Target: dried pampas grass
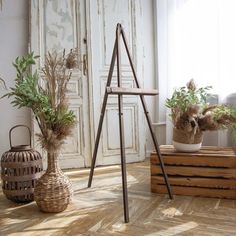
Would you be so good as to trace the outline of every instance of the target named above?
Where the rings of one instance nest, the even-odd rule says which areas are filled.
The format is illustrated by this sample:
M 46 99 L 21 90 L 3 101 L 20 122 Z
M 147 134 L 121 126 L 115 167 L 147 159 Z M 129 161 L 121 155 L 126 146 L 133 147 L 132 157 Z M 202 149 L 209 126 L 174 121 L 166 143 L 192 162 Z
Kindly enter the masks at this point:
M 69 108 L 68 101 L 66 97 L 67 85 L 70 79 L 72 74 L 72 70 L 78 67 L 78 63 L 77 58 L 78 58 L 77 51 L 73 49 L 66 55 L 64 50 L 62 54 L 55 51 L 47 54 L 44 67 L 42 71 L 44 75 L 43 77 L 44 87 L 40 87 L 40 89 L 49 99 L 50 105 L 51 107 L 52 117 L 47 117 L 44 112 L 38 112 L 38 123 L 42 133 L 37 135 L 42 146 L 44 148 L 47 150 L 55 150 L 60 149 L 66 137 L 72 134 L 72 130 L 76 123 L 76 119 L 75 115 Z M 50 118 L 49 120 L 46 118 Z

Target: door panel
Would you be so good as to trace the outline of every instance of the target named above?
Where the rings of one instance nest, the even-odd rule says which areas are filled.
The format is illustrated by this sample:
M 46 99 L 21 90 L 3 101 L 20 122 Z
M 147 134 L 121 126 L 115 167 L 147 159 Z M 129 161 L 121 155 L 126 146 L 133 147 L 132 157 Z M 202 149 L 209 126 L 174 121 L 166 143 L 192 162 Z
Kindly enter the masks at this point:
M 132 25 L 134 17 L 134 12 L 135 12 L 133 8 L 134 4 L 129 0 L 113 1 L 107 0 L 103 0 L 98 2 L 98 7 L 100 14 L 99 13 L 100 19 L 99 26 L 101 34 L 100 36 L 101 38 L 102 48 L 101 52 L 102 54 L 102 58 L 103 66 L 109 67 L 111 57 L 113 48 L 107 46 L 111 46 L 114 41 L 114 33 L 115 27 L 118 22 L 122 23 L 122 26 L 126 29 L 127 33 L 127 37 L 129 45 L 131 45 L 131 53 L 134 45 L 136 44 L 131 43 L 133 39 L 133 35 L 135 37 L 135 30 L 133 25 Z M 128 59 L 125 55 L 123 49 L 122 51 L 121 60 L 123 67 L 127 67 L 129 64 Z
M 109 69 L 111 57 L 115 39 L 115 32 L 117 23 L 121 23 L 124 28 L 134 63 L 136 67 L 139 78 L 142 78 L 142 60 L 137 61 L 137 58 L 142 58 L 141 27 L 137 29 L 136 25 L 141 25 L 139 21 L 141 13 L 141 8 L 140 1 L 132 0 L 122 0 L 118 1 L 112 0 L 100 0 L 94 1 L 90 0 L 88 8 L 89 14 L 89 25 L 90 39 L 91 67 L 90 71 L 91 75 L 91 82 L 93 85 L 93 101 L 95 131 L 97 131 L 98 123 Z M 143 118 L 143 112 L 139 102 L 139 98 L 134 96 L 124 96 L 124 113 L 125 141 L 127 162 L 133 162 L 145 159 L 144 151 L 145 143 Z M 117 96 L 109 96 L 102 132 L 97 161 L 97 165 L 103 165 L 120 163 L 120 150 L 118 122 L 118 107 Z M 133 77 L 127 56 L 123 45 L 121 42 L 121 56 L 122 86 L 130 88 L 135 87 Z M 112 79 L 112 86 L 117 86 L 116 67 Z
M 48 51 L 58 50 L 62 52 L 65 48 L 68 53 L 71 48 L 79 48 L 79 61 L 83 61 L 83 55 L 86 55 L 86 44 L 84 43 L 86 38 L 85 11 L 85 0 L 72 0 L 68 1 L 60 0 L 35 0 L 31 2 L 31 50 L 40 56 L 40 60 L 36 67 L 37 69 L 42 67 L 44 63 L 45 55 Z M 73 135 L 66 140 L 60 159 L 61 168 L 80 167 L 84 167 L 88 161 L 87 158 L 91 155 L 90 140 L 89 115 L 88 92 L 88 81 L 86 76 L 83 72 L 82 65 L 81 67 L 73 72 L 71 80 L 68 85 L 68 89 L 67 96 L 69 100 L 70 107 L 75 113 L 78 121 L 73 131 Z M 34 125 L 34 134 L 38 132 L 38 128 Z

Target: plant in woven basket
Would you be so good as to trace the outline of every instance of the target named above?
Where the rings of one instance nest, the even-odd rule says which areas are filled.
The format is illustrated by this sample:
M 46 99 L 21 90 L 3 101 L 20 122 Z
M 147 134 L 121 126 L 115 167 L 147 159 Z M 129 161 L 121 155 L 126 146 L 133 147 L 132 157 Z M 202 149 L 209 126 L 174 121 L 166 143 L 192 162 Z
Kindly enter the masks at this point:
M 235 127 L 236 121 L 236 109 L 230 106 L 223 104 L 210 105 L 206 100 L 211 96 L 209 93 L 211 86 L 197 88 L 193 79 L 188 82 L 186 86 L 174 90 L 172 97 L 166 100 L 166 106 L 171 109 L 171 118 L 174 126 L 173 133 L 173 144 L 177 146 L 178 143 L 189 144 L 197 144 L 196 148 L 199 149 L 201 145 L 204 130 L 205 131 L 210 130 L 210 131 L 222 129 L 227 129 L 231 127 Z
M 39 82 L 39 72 L 31 73 L 31 66 L 35 64 L 38 57 L 32 53 L 20 58 L 16 58 L 14 65 L 17 71 L 17 76 L 15 82 L 15 87 L 10 89 L 10 92 L 5 95 L 14 98 L 12 102 L 14 106 L 19 108 L 23 107 L 27 107 L 32 110 L 41 132 L 37 135 L 42 147 L 47 151 L 47 157 L 48 165 L 46 173 L 38 180 L 35 189 L 35 200 L 40 209 L 45 212 L 59 212 L 64 210 L 69 203 L 72 193 L 71 184 L 69 180 L 60 169 L 58 163 L 58 154 L 65 140 L 72 132 L 73 128 L 76 123 L 76 117 L 72 110 L 69 109 L 68 101 L 66 97 L 67 85 L 71 77 L 73 69 L 78 66 L 77 59 L 77 54 L 75 50 L 71 50 L 68 54 L 55 52 L 51 53 L 47 53 L 44 66 L 42 69 L 42 77 Z

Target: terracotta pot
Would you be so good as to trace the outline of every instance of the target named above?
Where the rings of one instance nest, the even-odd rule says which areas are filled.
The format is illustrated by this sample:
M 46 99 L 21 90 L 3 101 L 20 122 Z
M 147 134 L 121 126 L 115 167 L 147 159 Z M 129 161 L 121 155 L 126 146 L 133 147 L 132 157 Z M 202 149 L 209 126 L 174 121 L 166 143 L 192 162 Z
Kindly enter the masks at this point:
M 191 133 L 186 132 L 182 130 L 174 128 L 173 131 L 173 144 L 174 148 L 178 151 L 185 152 L 194 152 L 199 151 L 202 145 L 203 136 L 203 132 L 196 132 L 195 136 Z
M 59 166 L 58 161 L 58 152 L 49 152 L 48 155 L 48 165 L 47 170 L 43 176 L 36 182 L 35 191 L 35 200 L 38 206 L 41 211 L 46 212 L 54 213 L 64 211 L 67 207 L 70 202 L 72 196 L 72 192 L 71 183 L 68 177 L 64 175 Z

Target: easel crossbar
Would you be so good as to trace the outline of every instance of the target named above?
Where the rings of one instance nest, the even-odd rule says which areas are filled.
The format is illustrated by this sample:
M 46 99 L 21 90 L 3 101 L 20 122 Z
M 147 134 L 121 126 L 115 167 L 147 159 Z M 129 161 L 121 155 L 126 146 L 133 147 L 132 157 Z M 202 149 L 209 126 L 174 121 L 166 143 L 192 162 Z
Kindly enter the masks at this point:
M 158 95 L 158 90 L 150 89 L 133 88 L 128 88 L 112 87 L 107 87 L 107 93 L 110 94 L 115 94 L 119 95 L 117 94 L 130 95 L 146 95 L 153 96 Z

